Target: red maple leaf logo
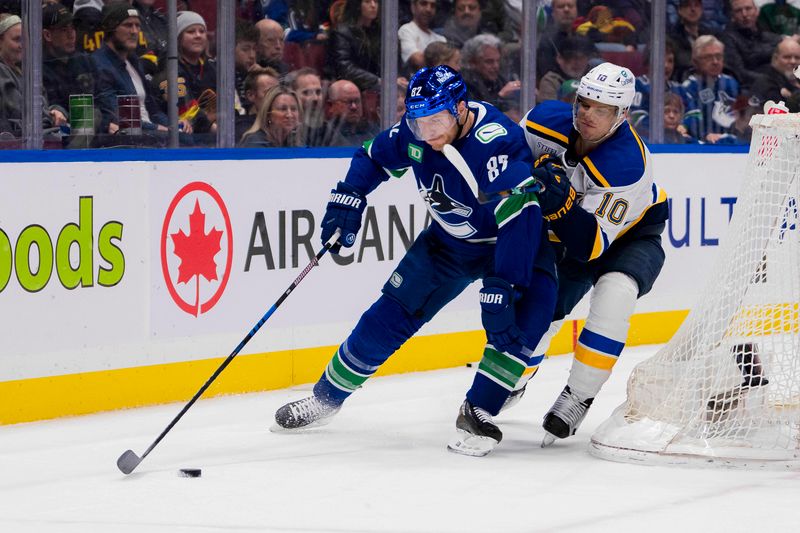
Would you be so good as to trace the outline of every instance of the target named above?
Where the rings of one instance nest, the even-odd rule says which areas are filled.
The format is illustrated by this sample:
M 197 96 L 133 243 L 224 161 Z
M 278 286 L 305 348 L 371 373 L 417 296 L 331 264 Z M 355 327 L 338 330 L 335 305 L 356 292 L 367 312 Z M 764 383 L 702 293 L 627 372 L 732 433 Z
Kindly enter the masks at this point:
M 197 199 L 193 211 L 189 216 L 190 232 L 187 236 L 182 229 L 178 232 L 170 235 L 174 244 L 174 254 L 179 257 L 181 261 L 178 270 L 179 275 L 177 282 L 187 284 L 193 277 L 197 278 L 195 310 L 195 315 L 198 316 L 199 310 L 199 288 L 201 275 L 208 281 L 217 280 L 217 267 L 214 257 L 221 249 L 220 244 L 223 232 L 212 227 L 206 235 L 205 230 L 205 215 L 200 209 Z

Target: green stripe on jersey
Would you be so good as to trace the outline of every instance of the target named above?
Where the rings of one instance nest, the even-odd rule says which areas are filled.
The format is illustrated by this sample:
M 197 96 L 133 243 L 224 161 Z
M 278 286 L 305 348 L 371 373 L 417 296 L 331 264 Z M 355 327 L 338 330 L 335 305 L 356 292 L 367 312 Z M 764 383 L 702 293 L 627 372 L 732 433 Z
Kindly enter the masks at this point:
M 391 169 L 385 168 L 385 171 L 389 173 L 392 177 L 396 178 L 400 178 L 407 172 L 410 167 L 404 167 L 400 169 Z
M 539 205 L 537 196 L 534 192 L 509 196 L 501 201 L 495 209 L 495 214 L 496 222 L 499 228 L 503 226 L 521 213 L 524 209 L 530 205 Z
M 478 371 L 482 373 L 505 388 L 512 390 L 526 369 L 526 365 L 519 360 L 508 354 L 500 352 L 486 345 L 483 356 L 479 364 Z
M 362 146 L 370 157 L 371 157 L 371 148 L 374 141 L 374 138 L 363 142 Z
M 328 379 L 332 383 L 343 390 L 354 391 L 364 383 L 370 376 L 358 373 L 352 370 L 342 361 L 338 350 L 327 367 L 325 372 Z

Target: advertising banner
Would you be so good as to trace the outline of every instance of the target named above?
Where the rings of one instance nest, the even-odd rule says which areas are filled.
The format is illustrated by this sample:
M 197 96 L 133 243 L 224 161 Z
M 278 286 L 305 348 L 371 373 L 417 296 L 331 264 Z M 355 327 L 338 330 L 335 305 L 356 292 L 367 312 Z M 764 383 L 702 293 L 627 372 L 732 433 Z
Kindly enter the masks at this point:
M 3 164 L 4 193 L 0 198 L 0 330 L 0 381 L 224 357 L 281 295 L 320 247 L 319 225 L 331 187 L 347 173 L 348 159 L 280 159 L 273 160 L 35 163 Z M 354 247 L 324 258 L 246 348 L 245 353 L 262 353 L 336 345 L 348 334 L 362 312 L 378 297 L 382 286 L 409 245 L 430 220 L 411 177 L 391 179 L 369 196 L 362 230 Z M 669 195 L 672 217 L 663 237 L 667 257 L 665 267 L 652 292 L 639 301 L 637 313 L 689 309 L 705 283 L 735 204 L 746 161 L 745 154 L 655 154 L 656 179 Z M 475 283 L 419 333 L 423 335 L 481 329 Z M 586 315 L 586 300 L 573 312 L 573 319 Z

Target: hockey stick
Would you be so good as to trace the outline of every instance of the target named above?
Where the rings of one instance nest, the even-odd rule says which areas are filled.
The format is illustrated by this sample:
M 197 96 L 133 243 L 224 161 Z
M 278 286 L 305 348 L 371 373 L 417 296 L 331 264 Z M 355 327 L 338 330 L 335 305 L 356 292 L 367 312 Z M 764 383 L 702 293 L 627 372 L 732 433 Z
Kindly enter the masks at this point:
M 280 297 L 261 318 L 230 354 L 162 432 L 140 457 L 131 450 L 127 450 L 117 459 L 117 466 L 125 475 L 130 474 L 167 434 L 207 389 L 243 348 L 313 268 L 318 265 L 321 258 L 336 242 L 341 234 L 338 228 L 333 236 L 328 240 L 315 256 Z
M 458 150 L 450 144 L 445 144 L 443 148 L 443 154 L 459 172 L 470 188 L 474 196 L 480 204 L 484 204 L 504 199 L 509 196 L 530 193 L 542 192 L 545 186 L 538 180 L 534 183 L 528 186 L 512 188 L 491 193 L 486 193 L 480 190 L 476 179 L 468 165 Z

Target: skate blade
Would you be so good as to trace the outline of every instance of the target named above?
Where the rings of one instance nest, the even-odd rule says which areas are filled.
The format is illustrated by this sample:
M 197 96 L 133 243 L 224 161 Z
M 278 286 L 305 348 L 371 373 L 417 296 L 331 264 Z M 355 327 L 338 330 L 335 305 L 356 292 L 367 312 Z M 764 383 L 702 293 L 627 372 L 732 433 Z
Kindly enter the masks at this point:
M 447 449 L 452 452 L 468 456 L 481 457 L 490 453 L 499 442 L 489 437 L 483 436 L 478 436 L 462 430 L 458 430 L 458 435 L 448 442 Z
M 302 433 L 308 430 L 327 425 L 331 422 L 332 417 L 333 416 L 318 420 L 302 427 L 288 428 L 281 426 L 276 422 L 269 427 L 269 431 L 273 433 L 284 433 L 288 434 L 297 433 Z
M 549 432 L 545 432 L 545 434 L 542 440 L 541 444 L 541 448 L 545 448 L 553 444 L 555 441 L 557 437 Z

